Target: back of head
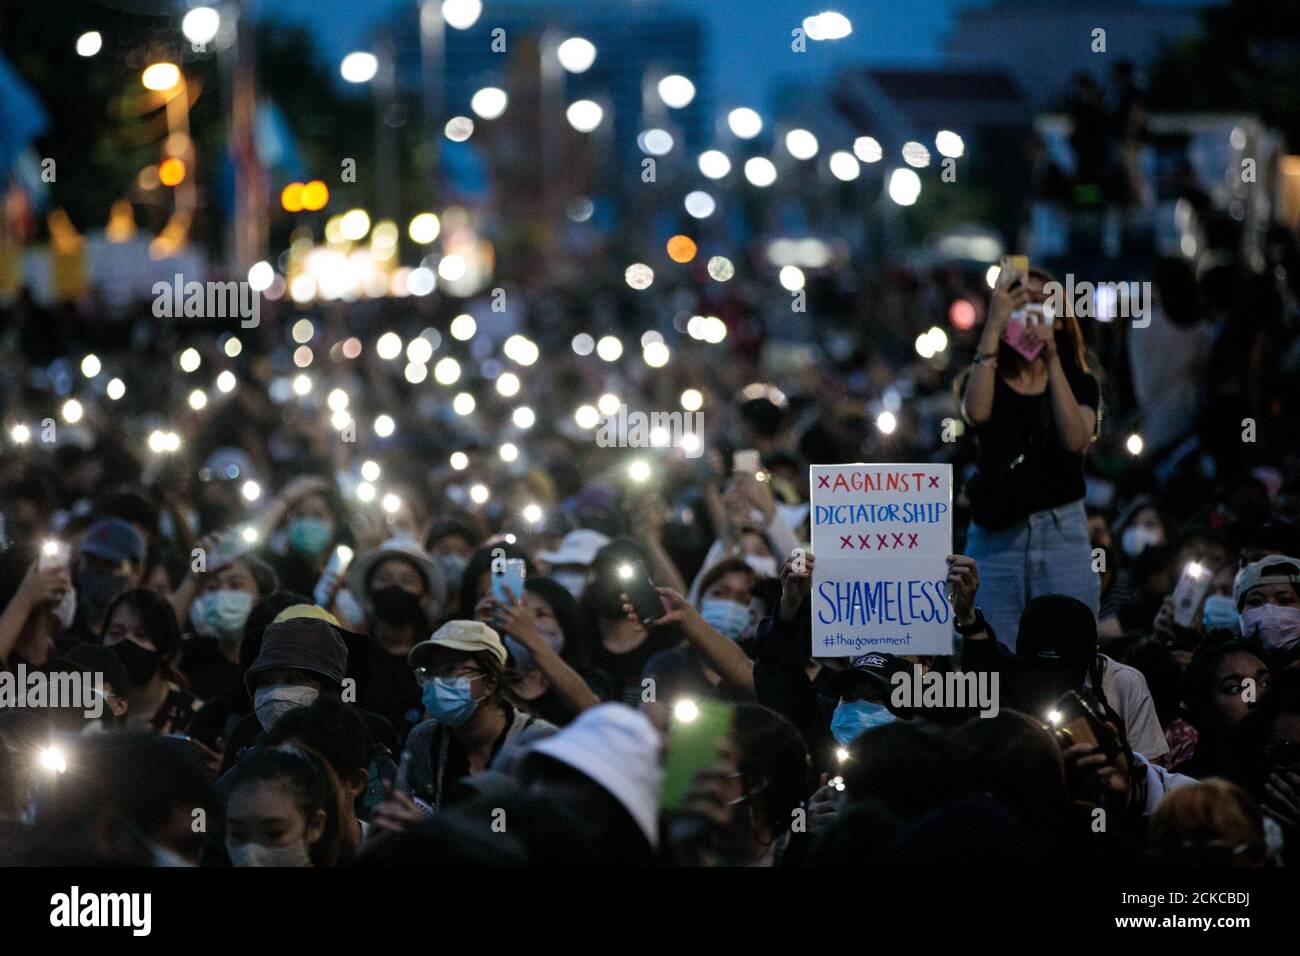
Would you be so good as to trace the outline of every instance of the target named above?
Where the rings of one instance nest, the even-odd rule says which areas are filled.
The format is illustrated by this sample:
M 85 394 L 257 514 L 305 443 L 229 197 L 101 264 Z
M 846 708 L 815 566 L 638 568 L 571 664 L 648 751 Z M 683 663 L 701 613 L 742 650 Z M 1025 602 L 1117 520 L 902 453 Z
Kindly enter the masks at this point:
M 1012 710 L 1001 710 L 996 716 L 970 720 L 956 732 L 956 740 L 970 751 L 969 765 L 974 788 L 990 795 L 1008 807 L 1028 830 L 1041 833 L 1066 809 L 1070 799 L 1065 784 L 1065 770 L 1059 746 L 1049 731 L 1032 717 Z
M 1211 778 L 1205 781 L 1176 788 L 1161 800 L 1152 816 L 1149 833 L 1150 847 L 1156 862 L 1161 865 L 1260 865 L 1263 861 L 1266 847 L 1263 820 L 1259 807 L 1242 787 L 1222 779 Z
M 799 806 L 809 790 L 811 760 L 805 743 L 797 728 L 785 717 L 771 709 L 757 704 L 738 704 L 734 711 L 732 734 L 740 749 L 740 771 L 748 776 L 746 782 L 749 787 L 757 787 L 760 779 L 765 785 L 756 798 L 775 833 L 790 825 L 792 811 Z
M 924 730 L 908 722 L 897 721 L 865 732 L 853 741 L 849 748 L 850 756 L 842 766 L 847 799 L 851 801 L 878 800 L 902 820 L 911 820 L 935 807 L 965 795 L 972 790 L 964 757 L 951 741 L 936 731 Z

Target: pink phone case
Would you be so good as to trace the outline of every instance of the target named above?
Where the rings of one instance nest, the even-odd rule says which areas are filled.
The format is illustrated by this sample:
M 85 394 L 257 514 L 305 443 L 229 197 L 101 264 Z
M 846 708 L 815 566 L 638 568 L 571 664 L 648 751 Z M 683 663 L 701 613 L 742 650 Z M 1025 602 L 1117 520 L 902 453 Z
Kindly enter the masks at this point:
M 1027 333 L 1027 326 L 1020 322 L 1008 321 L 1004 327 L 1002 337 L 1015 351 L 1030 361 L 1036 359 L 1044 347 L 1042 342 L 1026 343 Z

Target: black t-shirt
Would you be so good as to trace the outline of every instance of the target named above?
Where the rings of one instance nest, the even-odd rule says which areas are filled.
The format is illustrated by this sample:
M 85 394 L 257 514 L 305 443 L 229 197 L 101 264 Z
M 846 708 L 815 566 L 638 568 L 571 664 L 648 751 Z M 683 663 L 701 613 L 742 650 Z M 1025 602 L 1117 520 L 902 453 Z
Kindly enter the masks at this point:
M 409 730 L 423 719 L 422 691 L 407 660 L 407 653 L 391 654 L 371 638 L 368 680 L 365 684 L 358 682 L 358 704 L 383 716 L 392 724 L 400 740 L 404 740 Z
M 992 411 L 989 420 L 973 430 L 977 440 L 978 475 L 968 486 L 973 521 L 989 530 L 1004 528 L 1034 513 L 1076 501 L 1084 497 L 1083 455 L 1065 450 L 1057 437 L 1049 385 L 1040 395 L 1025 395 L 1015 391 L 998 376 L 996 380 Z M 1090 373 L 1066 369 L 1067 380 L 1079 405 L 1099 408 L 1099 385 Z
M 619 654 L 611 653 L 598 642 L 593 653 L 593 665 L 608 676 L 613 685 L 614 695 L 613 699 L 636 707 L 640 703 L 642 691 L 642 678 L 647 662 L 657 654 L 677 646 L 683 641 L 676 627 L 657 627 L 652 629 L 641 644 L 626 653 Z
M 730 684 L 724 679 L 715 684 L 710 682 L 704 666 L 694 649 L 688 646 L 681 646 L 657 654 L 647 662 L 643 676 L 655 679 L 657 696 L 662 700 L 674 700 L 680 697 L 708 698 L 737 702 L 753 699 L 748 691 Z
M 212 701 L 226 693 L 242 681 L 242 673 L 238 664 L 230 662 L 221 652 L 217 640 L 195 636 L 183 644 L 179 667 L 196 697 L 205 702 Z

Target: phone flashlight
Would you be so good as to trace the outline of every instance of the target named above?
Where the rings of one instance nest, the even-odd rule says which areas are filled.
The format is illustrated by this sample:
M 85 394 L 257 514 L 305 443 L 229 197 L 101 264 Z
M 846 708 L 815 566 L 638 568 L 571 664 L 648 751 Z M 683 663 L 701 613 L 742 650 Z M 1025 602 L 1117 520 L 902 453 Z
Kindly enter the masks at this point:
M 845 748 L 841 747 L 836 750 L 835 755 L 838 762 L 842 763 L 848 760 L 850 756 L 849 751 Z
M 1060 724 L 1062 717 L 1061 713 L 1055 709 L 1047 713 L 1046 718 L 1051 725 L 1056 726 Z
M 634 570 L 630 564 L 623 564 L 618 567 L 617 572 L 620 579 L 627 580 L 631 579 Z
M 36 760 L 37 766 L 49 774 L 61 774 L 67 772 L 67 757 L 63 748 L 55 744 L 51 744 L 38 750 Z
M 697 719 L 699 715 L 699 707 L 695 701 L 687 698 L 678 701 L 674 707 L 674 717 L 680 722 L 685 723 L 689 723 Z

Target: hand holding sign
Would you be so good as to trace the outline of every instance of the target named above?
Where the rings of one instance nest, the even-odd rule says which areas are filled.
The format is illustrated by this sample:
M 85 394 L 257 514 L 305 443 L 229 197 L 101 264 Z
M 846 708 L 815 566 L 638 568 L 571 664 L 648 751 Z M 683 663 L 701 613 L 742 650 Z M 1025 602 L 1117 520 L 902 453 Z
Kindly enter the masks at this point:
M 899 654 L 951 654 L 953 611 L 948 595 L 948 557 L 951 551 L 951 466 L 944 464 L 858 464 L 811 467 L 812 549 L 819 557 L 812 583 L 813 657 L 856 656 L 873 649 Z

